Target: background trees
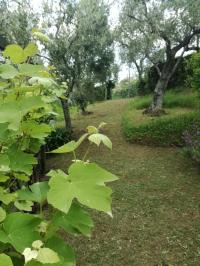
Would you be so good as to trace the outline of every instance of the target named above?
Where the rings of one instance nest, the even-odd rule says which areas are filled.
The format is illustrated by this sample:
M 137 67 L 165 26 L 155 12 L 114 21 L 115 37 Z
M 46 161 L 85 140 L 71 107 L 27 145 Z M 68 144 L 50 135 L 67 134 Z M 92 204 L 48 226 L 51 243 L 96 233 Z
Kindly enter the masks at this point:
M 159 75 L 159 78 L 154 91 L 154 95 L 152 103 L 147 112 L 154 113 L 162 109 L 164 92 L 167 86 L 169 81 L 177 68 L 186 51 L 198 49 L 198 34 L 200 33 L 199 8 L 199 1 L 182 1 L 178 0 L 172 1 L 158 1 L 144 0 L 140 1 L 132 0 L 126 0 L 123 6 L 121 17 L 122 38 L 128 49 L 130 55 L 131 53 L 133 45 L 132 41 L 134 40 L 136 44 L 134 48 L 138 50 L 139 54 L 141 50 L 141 46 L 137 47 L 137 40 L 139 39 L 143 44 L 147 45 L 148 49 L 144 49 L 143 55 L 152 63 L 155 65 Z M 159 67 L 159 62 L 163 62 L 163 66 L 161 70 Z M 137 61 L 136 53 L 134 53 L 134 61 Z M 175 60 L 178 55 L 179 59 Z
M 47 1 L 44 6 L 44 24 L 51 40 L 50 44 L 46 48 L 50 58 L 56 67 L 58 76 L 61 82 L 65 82 L 67 86 L 66 89 L 66 96 L 68 99 L 73 92 L 73 97 L 84 113 L 87 105 L 87 102 L 95 100 L 96 96 L 95 88 L 106 89 L 108 83 L 112 77 L 112 71 L 114 62 L 113 43 L 113 38 L 108 23 L 108 18 L 109 12 L 108 8 L 103 1 L 86 0 L 76 1 L 66 1 L 68 2 L 62 1 L 52 2 L 50 6 L 49 1 Z M 66 125 L 69 129 L 70 133 L 72 128 L 69 128 L 71 124 L 69 115 L 68 100 L 62 98 L 62 104 L 65 116 Z

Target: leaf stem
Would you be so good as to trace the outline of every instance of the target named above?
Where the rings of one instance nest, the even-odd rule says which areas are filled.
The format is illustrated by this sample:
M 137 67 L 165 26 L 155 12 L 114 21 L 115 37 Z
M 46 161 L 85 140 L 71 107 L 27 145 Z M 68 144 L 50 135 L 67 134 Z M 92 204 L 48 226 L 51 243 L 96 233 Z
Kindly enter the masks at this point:
M 73 151 L 74 160 L 76 161 L 77 159 L 75 151 Z
M 86 158 L 89 153 L 91 146 L 91 142 L 88 146 L 88 147 L 84 155 L 82 160 L 85 161 Z

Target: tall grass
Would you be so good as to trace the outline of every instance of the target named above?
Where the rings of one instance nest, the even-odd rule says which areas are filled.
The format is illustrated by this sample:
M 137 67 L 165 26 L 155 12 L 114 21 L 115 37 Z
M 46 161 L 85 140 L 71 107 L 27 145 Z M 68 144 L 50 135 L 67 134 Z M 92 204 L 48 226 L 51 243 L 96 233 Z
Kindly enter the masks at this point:
M 169 91 L 165 94 L 164 98 L 164 102 L 163 104 L 164 108 L 171 108 L 178 107 L 195 109 L 199 107 L 199 101 L 200 101 L 196 93 L 192 93 L 188 94 L 182 92 L 180 93 L 176 93 Z M 146 95 L 148 96 L 138 97 L 136 98 L 132 101 L 131 108 L 138 109 L 143 109 L 147 108 L 150 105 L 152 100 L 152 96 L 150 95 Z
M 193 112 L 188 112 L 188 113 L 171 116 L 165 116 L 154 119 L 153 120 L 149 119 L 148 121 L 144 122 L 139 125 L 134 125 L 129 116 L 125 114 L 122 120 L 122 126 L 123 132 L 125 136 L 128 141 L 133 142 L 139 143 L 147 145 L 166 146 L 174 146 L 172 145 L 181 146 L 184 144 L 183 136 L 183 132 L 190 127 L 196 122 L 200 123 L 199 122 L 199 113 Z

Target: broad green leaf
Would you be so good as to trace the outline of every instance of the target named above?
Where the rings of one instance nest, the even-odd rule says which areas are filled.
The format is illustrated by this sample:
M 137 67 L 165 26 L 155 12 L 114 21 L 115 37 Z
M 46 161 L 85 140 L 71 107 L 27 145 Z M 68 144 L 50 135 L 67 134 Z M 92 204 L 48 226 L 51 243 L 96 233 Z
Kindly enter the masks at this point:
M 91 134 L 98 133 L 98 129 L 96 127 L 92 126 L 88 126 L 87 129 L 88 133 Z
M 9 193 L 6 191 L 1 187 L 0 188 L 0 201 L 1 201 L 6 205 L 10 204 L 14 199 L 15 201 L 16 195 L 13 193 Z
M 19 127 L 20 122 L 22 117 L 22 115 L 20 111 L 18 105 L 17 107 L 16 102 L 7 102 L 9 103 L 4 103 L 0 105 L 0 123 L 8 123 L 8 128 L 13 130 L 17 130 Z
M 10 177 L 0 173 L 0 183 L 6 182 Z
M 86 163 L 79 161 L 77 161 L 70 166 L 69 171 L 69 176 L 60 170 L 54 171 L 50 171 L 48 175 L 51 177 L 49 183 L 50 189 L 47 195 L 48 202 L 58 209 L 67 214 L 72 204 L 73 199 L 75 198 L 81 203 L 91 208 L 92 208 L 109 213 L 111 212 L 111 198 L 112 190 L 105 186 L 105 182 L 117 180 L 117 177 L 93 163 Z
M 18 147 L 14 146 L 11 146 L 7 152 L 10 162 L 10 164 L 9 166 L 12 171 L 18 172 L 22 172 L 28 175 L 30 175 L 32 172 L 33 165 L 37 164 L 37 161 L 33 154 L 29 154 L 22 151 L 16 148 Z
M 36 44 L 32 43 L 29 43 L 24 50 L 24 52 L 26 56 L 27 57 L 31 57 L 35 56 L 38 52 L 38 48 Z
M 18 178 L 16 179 L 26 182 L 30 181 L 29 180 L 29 176 L 28 176 L 24 174 L 22 174 L 14 173 L 15 178 Z
M 17 77 L 18 72 L 16 68 L 11 65 L 7 64 L 3 64 L 1 65 L 0 66 L 0 77 L 3 79 L 13 79 L 16 75 Z
M 50 152 L 53 153 L 66 153 L 73 152 L 76 148 L 76 143 L 74 140 L 69 142 L 66 144 L 65 144 L 57 149 L 56 149 Z
M 3 227 L 0 232 L 0 240 L 4 243 L 10 243 L 18 252 L 22 253 L 27 247 L 31 247 L 33 241 L 41 239 L 40 238 L 39 234 L 36 230 L 37 226 L 40 224 L 41 220 L 33 215 L 29 214 L 21 213 L 11 213 L 10 215 L 9 213 L 3 223 Z
M 19 45 L 15 44 L 10 44 L 12 45 L 8 45 L 3 53 L 4 57 L 9 57 L 11 61 L 15 64 L 19 64 L 20 63 L 25 62 L 27 57 L 26 56 L 24 53 L 23 47 L 22 49 Z
M 13 266 L 13 264 L 11 258 L 5 254 L 0 254 L 0 265 L 3 266 Z
M 56 252 L 49 248 L 44 247 L 44 248 L 39 249 L 38 254 L 36 258 L 36 260 L 44 264 L 48 264 L 49 262 L 49 264 L 58 263 L 60 260 Z
M 18 103 L 20 110 L 22 113 L 24 115 L 31 111 L 36 110 L 40 108 L 46 107 L 46 104 L 43 102 L 41 97 L 39 96 L 33 96 L 31 97 L 26 98 L 28 97 L 26 97 L 22 98 Z
M 73 203 L 68 213 L 66 214 L 59 212 L 55 213 L 51 221 L 52 225 L 56 228 L 60 227 L 72 234 L 80 234 L 80 233 L 86 236 L 91 236 L 91 230 L 93 227 L 93 222 L 91 218 L 88 213 L 81 208 L 77 203 Z
M 55 266 L 74 266 L 76 265 L 75 260 L 75 255 L 73 250 L 63 239 L 54 236 L 46 242 L 45 246 L 50 248 L 54 250 L 58 254 L 61 261 L 61 262 L 55 264 Z
M 1 206 L 0 208 L 0 221 L 1 223 L 4 219 L 5 221 L 6 216 L 6 212 Z
M 0 171 L 2 172 L 6 172 L 10 170 L 9 164 L 10 166 L 10 161 L 8 155 L 6 154 L 0 154 Z
M 32 211 L 33 203 L 34 202 L 28 201 L 15 201 L 14 204 L 17 209 L 29 212 Z
M 11 101 L 4 103 L 0 105 L 0 124 L 3 123 L 8 123 L 8 129 L 14 130 L 18 130 L 19 128 L 20 123 L 24 115 L 25 115 L 29 112 L 36 110 L 43 107 L 44 109 L 47 105 L 47 104 L 43 102 L 40 96 L 36 96 L 28 97 L 25 96 L 20 98 L 20 100 L 16 101 Z
M 110 149 L 112 149 L 112 143 L 109 138 L 105 135 L 98 133 L 97 134 L 93 134 L 88 137 L 89 141 L 94 143 L 98 146 L 99 146 L 101 142 Z
M 19 65 L 19 73 L 22 75 L 30 77 L 38 77 L 42 76 L 42 71 L 46 70 L 45 69 L 43 65 L 38 65 L 28 64 L 24 63 L 24 64 Z
M 48 136 L 51 131 L 52 130 L 50 126 L 46 124 L 40 124 L 34 121 L 24 121 L 21 126 L 23 128 L 21 128 L 24 134 L 28 135 L 33 138 L 43 139 Z
M 0 141 L 6 141 L 8 137 L 9 132 L 8 131 L 8 125 L 10 124 L 6 123 L 0 123 Z
M 40 182 L 34 183 L 34 184 L 30 186 L 30 191 L 28 188 L 22 189 L 18 191 L 17 192 L 18 198 L 21 200 L 32 201 L 40 203 L 42 203 L 46 200 L 47 196 L 47 193 L 49 189 L 49 186 L 47 181 L 43 181 L 45 182 Z
M 79 138 L 79 140 L 75 142 L 74 140 L 67 143 L 55 150 L 51 151 L 51 153 L 67 153 L 75 151 L 86 138 L 88 135 L 88 133 L 87 133 L 83 135 Z
M 10 84 L 6 81 L 2 82 L 1 80 L 0 82 L 0 91 L 8 87 L 9 85 Z

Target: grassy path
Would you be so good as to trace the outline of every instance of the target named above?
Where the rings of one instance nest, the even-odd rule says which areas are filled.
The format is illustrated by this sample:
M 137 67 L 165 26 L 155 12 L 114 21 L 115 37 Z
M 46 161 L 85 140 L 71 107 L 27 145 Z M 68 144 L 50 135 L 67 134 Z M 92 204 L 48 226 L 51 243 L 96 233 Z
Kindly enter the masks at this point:
M 199 170 L 192 164 L 182 157 L 179 150 L 174 148 L 160 148 L 135 145 L 127 143 L 123 138 L 120 127 L 122 113 L 127 104 L 127 100 L 116 100 L 93 105 L 90 108 L 93 114 L 88 116 L 78 116 L 73 122 L 75 129 L 78 135 L 87 125 L 98 125 L 101 121 L 109 123 L 105 129 L 105 133 L 110 137 L 113 143 L 113 150 L 111 153 L 102 147 L 98 150 L 94 149 L 91 158 L 99 163 L 120 177 L 119 181 L 112 184 L 114 190 L 113 199 L 113 219 L 103 214 L 92 212 L 95 223 L 95 229 L 91 239 L 79 238 L 73 240 L 69 237 L 69 241 L 73 241 L 76 248 L 77 258 L 77 266 L 134 266 L 179 265 L 181 266 L 192 265 L 196 266 L 200 264 L 200 177 Z M 66 163 L 70 158 L 64 155 L 59 156 L 49 159 L 49 165 L 54 168 L 59 168 L 66 169 Z M 80 150 L 80 154 L 84 151 Z

